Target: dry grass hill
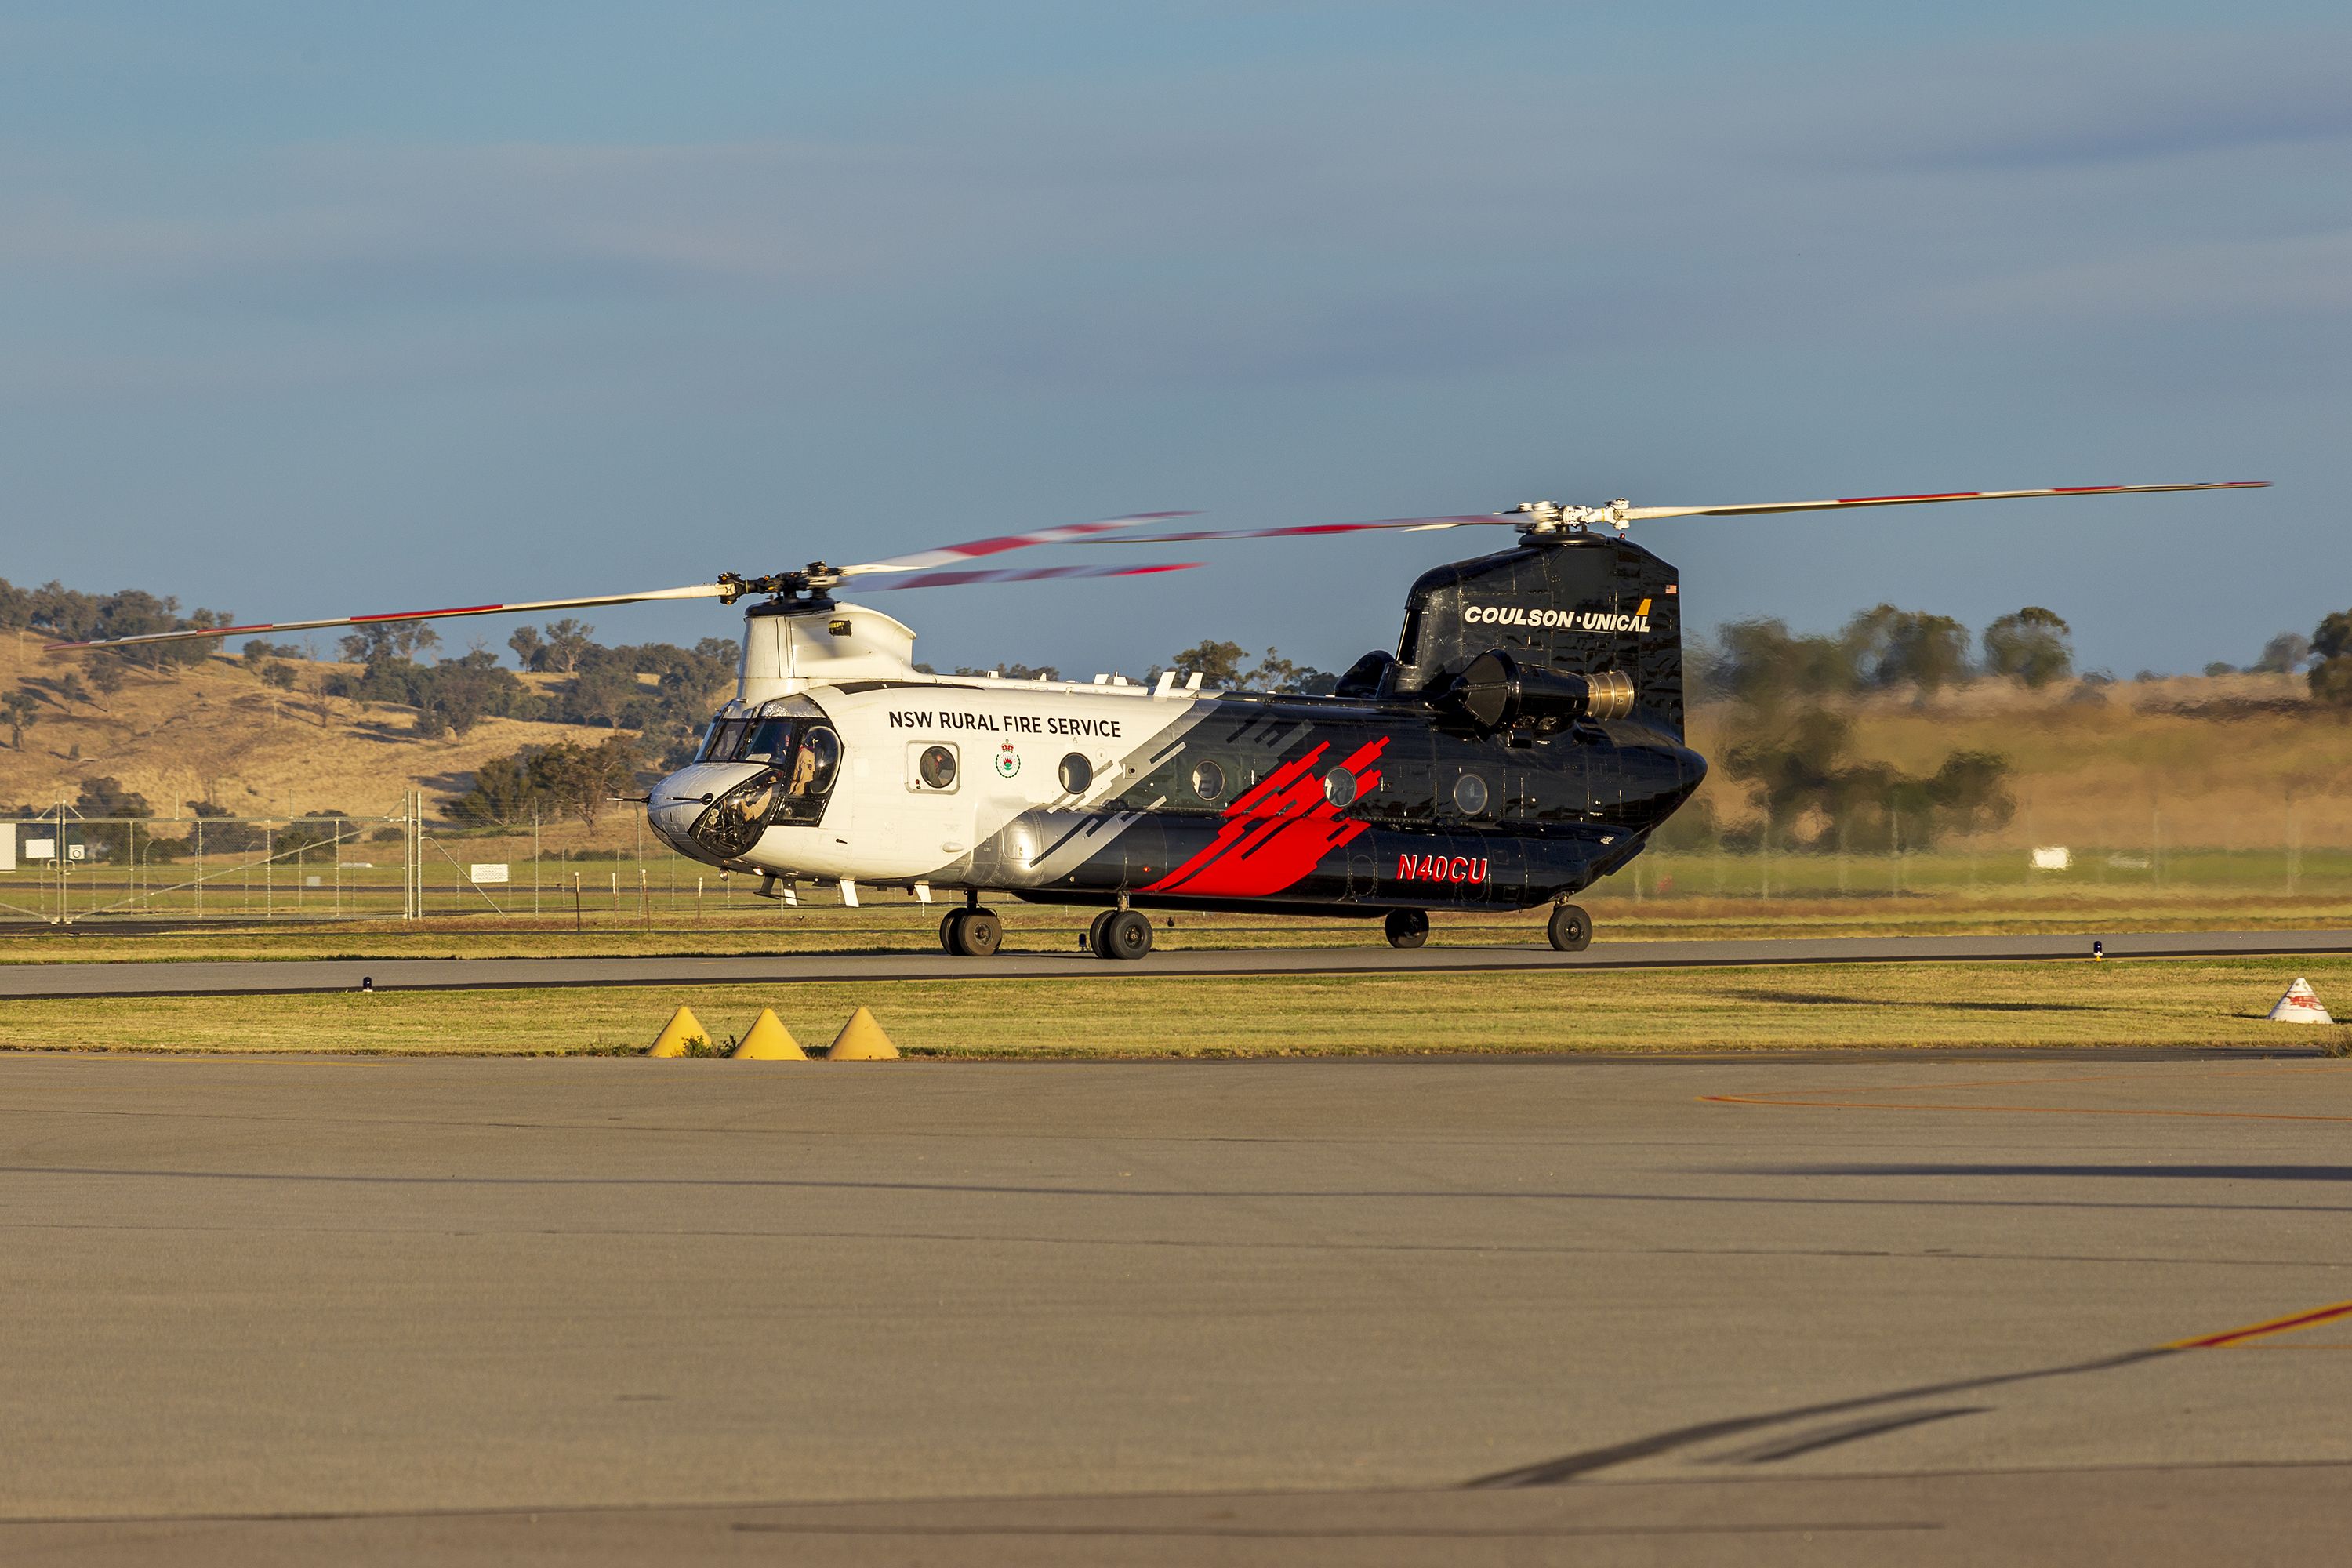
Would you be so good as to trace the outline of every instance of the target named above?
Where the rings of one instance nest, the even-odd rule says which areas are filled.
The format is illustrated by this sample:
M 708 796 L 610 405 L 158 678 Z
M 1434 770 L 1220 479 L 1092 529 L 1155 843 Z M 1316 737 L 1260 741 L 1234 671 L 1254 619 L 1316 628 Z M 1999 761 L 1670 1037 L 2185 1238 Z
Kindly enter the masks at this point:
M 28 687 L 45 698 L 18 750 L 0 749 L 0 805 L 47 805 L 75 796 L 83 779 L 110 775 L 166 816 L 182 814 L 185 800 L 207 800 L 236 815 L 289 815 L 331 809 L 363 816 L 394 811 L 405 789 L 420 785 L 443 801 L 464 790 L 480 762 L 530 745 L 599 739 L 602 732 L 571 725 L 486 718 L 462 737 L 422 738 L 409 709 L 272 689 L 239 661 L 223 657 L 159 673 L 133 669 L 119 691 L 83 702 L 56 697 L 53 684 L 79 663 L 44 656 L 38 635 L 14 634 L 6 636 L 0 690 Z M 357 675 L 359 667 L 297 661 L 303 686 L 315 688 L 317 677 L 334 672 Z M 521 679 L 542 689 L 562 678 L 527 674 Z
M 1985 836 L 1986 847 L 2049 843 L 2128 845 L 2146 842 L 2156 817 L 2169 846 L 2237 849 L 2285 845 L 2352 847 L 2352 711 L 2314 704 L 2300 675 L 2242 673 L 2104 684 L 2063 682 L 2035 692 L 2006 680 L 1979 680 L 1928 698 L 1883 693 L 1853 703 L 1857 756 L 1925 774 L 1953 751 L 1993 751 L 2009 758 L 2017 811 L 2008 828 Z M 1695 714 L 1692 739 L 1708 755 L 1720 756 L 1731 710 L 1709 705 Z M 1717 773 L 1706 787 L 1724 822 L 1736 824 L 1748 815 L 1742 786 Z

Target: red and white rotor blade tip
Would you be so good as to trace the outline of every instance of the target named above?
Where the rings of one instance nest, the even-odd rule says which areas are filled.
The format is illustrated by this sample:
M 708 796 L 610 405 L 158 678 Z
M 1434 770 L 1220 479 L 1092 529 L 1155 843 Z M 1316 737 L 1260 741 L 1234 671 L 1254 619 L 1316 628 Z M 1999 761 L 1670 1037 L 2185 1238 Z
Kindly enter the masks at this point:
M 973 541 L 838 568 L 843 577 L 953 567 L 963 563 L 1017 549 L 1087 540 L 1148 524 L 1196 515 L 1188 510 L 1139 513 Z
M 1860 497 L 1780 503 L 1755 503 L 1691 507 L 1631 507 L 1622 514 L 1630 521 L 1690 516 L 1753 515 L 1853 508 L 2005 499 L 2023 499 L 2266 488 L 2271 481 L 2210 482 L 2097 486 Z
M 870 584 L 872 591 L 938 587 L 1069 578 L 1101 578 L 1160 574 L 1198 568 L 1205 563 L 1183 563 L 1120 566 L 1065 566 L 1033 568 L 992 568 L 950 570 L 924 573 L 898 581 Z
M 1135 543 L 1161 543 L 1212 540 L 1328 535 L 1368 531 L 1441 531 L 1463 526 L 1510 524 L 1512 519 L 1488 514 L 1456 514 L 1449 515 L 1285 526 L 1257 529 L 1192 531 L 1097 541 L 1101 542 Z
M 103 648 L 203 638 L 275 634 L 345 626 L 504 614 L 525 614 L 654 601 L 721 597 L 728 591 L 727 585 L 716 582 L 672 588 L 614 595 L 488 605 L 271 623 L 194 628 L 107 639 L 47 645 L 46 652 Z

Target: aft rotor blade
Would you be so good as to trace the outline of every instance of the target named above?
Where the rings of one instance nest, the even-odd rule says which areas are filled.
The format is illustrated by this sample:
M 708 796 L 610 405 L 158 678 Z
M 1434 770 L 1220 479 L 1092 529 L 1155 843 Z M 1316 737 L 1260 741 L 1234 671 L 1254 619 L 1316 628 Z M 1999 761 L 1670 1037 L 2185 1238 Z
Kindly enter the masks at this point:
M 1146 524 L 1196 515 L 1189 510 L 1147 512 L 973 541 L 839 568 L 840 575 L 848 576 L 950 567 L 961 563 L 1022 548 L 1086 540 Z
M 653 601 L 720 597 L 728 592 L 728 585 L 717 582 L 672 588 L 614 595 L 455 607 L 273 623 L 184 629 L 114 638 L 47 645 L 46 652 L 116 647 L 174 641 L 302 631 L 341 626 L 504 614 L 524 614 Z
M 1097 541 L 1094 542 L 1155 543 L 1213 540 L 1324 535 L 1381 530 L 1417 531 L 1445 530 L 1463 526 L 1510 524 L 1509 518 L 1486 514 L 1456 514 L 1449 515 L 1237 530 L 1192 531 Z
M 953 570 L 926 573 L 897 582 L 871 584 L 869 591 L 908 589 L 1066 578 L 1099 578 L 1158 574 L 1199 568 L 1204 562 L 1121 566 L 1075 566 Z
M 1689 516 L 1754 515 L 1852 508 L 2003 499 L 2021 499 L 2266 488 L 2271 481 L 2230 481 L 2161 484 L 2119 485 L 1880 496 L 1776 503 L 1755 503 L 1691 507 L 1630 507 L 1621 514 L 1628 521 Z

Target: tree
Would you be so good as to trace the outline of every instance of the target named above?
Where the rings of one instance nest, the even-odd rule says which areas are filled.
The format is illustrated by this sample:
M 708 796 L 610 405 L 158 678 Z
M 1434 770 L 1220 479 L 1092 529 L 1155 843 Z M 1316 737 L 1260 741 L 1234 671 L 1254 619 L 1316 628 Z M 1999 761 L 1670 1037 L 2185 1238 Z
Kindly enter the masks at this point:
M 1780 619 L 1761 618 L 1727 624 L 1717 628 L 1717 651 L 1708 667 L 1707 679 L 1715 690 L 1759 711 L 1773 711 L 1793 699 L 1849 692 L 1859 683 L 1853 646 L 1846 638 L 1793 635 Z
M 2298 633 L 2284 631 L 2268 640 L 2252 668 L 2263 673 L 2291 673 L 2302 667 L 2312 655 L 2313 646 L 2311 639 Z
M 1853 727 L 1846 716 L 1815 706 L 1769 720 L 1731 748 L 1724 760 L 1726 775 L 1748 783 L 1751 800 L 1764 816 L 1769 842 L 1776 845 L 1864 852 L 1927 848 L 1946 833 L 1975 833 L 2007 823 L 2015 807 L 2005 784 L 2011 764 L 1995 752 L 1960 752 L 1948 755 L 1933 775 L 1912 775 L 1885 763 L 1847 760 Z
M 1180 670 L 1199 672 L 1206 685 L 1215 688 L 1236 688 L 1243 682 L 1242 662 L 1247 656 L 1240 645 L 1233 642 L 1205 639 L 1192 647 L 1179 651 L 1171 659 L 1171 667 Z
M 608 798 L 634 783 L 637 757 L 635 742 L 631 737 L 616 734 L 591 748 L 567 742 L 545 749 L 530 760 L 531 776 L 536 785 L 559 807 L 578 817 L 583 826 L 593 827 Z
M 102 696 L 110 697 L 121 690 L 127 678 L 125 661 L 120 654 L 100 653 L 90 658 L 88 665 L 89 683 Z
M 297 672 L 291 664 L 273 660 L 263 667 L 259 675 L 266 685 L 277 689 L 290 691 L 296 687 Z
M 485 716 L 510 711 L 522 689 L 515 675 L 499 667 L 496 657 L 486 649 L 477 649 L 459 658 L 418 670 L 414 685 L 420 730 L 435 734 L 446 731 L 461 737 Z
M 339 642 L 346 661 L 372 667 L 397 660 L 411 661 L 420 653 L 440 646 L 439 634 L 429 624 L 418 621 L 373 623 L 341 637 Z
M 80 783 L 75 805 L 76 811 L 86 819 L 150 818 L 154 814 L 144 795 L 124 790 L 117 778 L 107 776 L 87 778 Z M 130 847 L 131 828 L 129 823 L 120 820 L 90 820 L 84 828 L 84 839 L 106 858 L 124 855 Z
M 544 626 L 546 641 L 544 663 L 533 667 L 568 675 L 575 672 L 592 644 L 593 626 L 565 617 Z
M 2313 658 L 2306 678 L 2315 699 L 2336 706 L 2352 706 L 2352 611 L 2342 611 L 2327 616 L 2316 627 L 2310 641 Z
M 516 629 L 509 637 L 508 645 L 514 654 L 520 668 L 525 670 L 533 670 L 541 668 L 538 661 L 544 649 L 544 643 L 539 632 L 531 626 L 525 626 Z
M 1964 626 L 1952 617 L 1904 610 L 1884 604 L 1850 620 L 1842 637 L 1856 681 L 1881 689 L 1910 684 L 1929 693 L 1968 676 L 1970 637 Z
M 1990 673 L 2016 678 L 2035 689 L 2067 677 L 2072 671 L 2071 627 L 2053 611 L 2037 606 L 2029 606 L 1993 621 L 1983 633 L 1986 667 Z
M 12 749 L 22 752 L 24 730 L 37 721 L 38 702 L 29 690 L 20 688 L 0 700 L 0 715 L 4 715 L 10 729 Z
M 1338 677 L 1334 674 L 1296 663 L 1281 657 L 1276 648 L 1268 647 L 1263 658 L 1244 679 L 1254 689 L 1281 694 L 1328 695 L 1336 685 Z

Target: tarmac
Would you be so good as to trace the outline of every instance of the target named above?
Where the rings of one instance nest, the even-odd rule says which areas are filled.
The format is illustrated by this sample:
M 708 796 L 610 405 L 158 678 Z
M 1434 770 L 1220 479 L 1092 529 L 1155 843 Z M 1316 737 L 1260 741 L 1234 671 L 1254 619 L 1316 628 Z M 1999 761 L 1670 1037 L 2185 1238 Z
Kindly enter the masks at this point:
M 1137 962 L 1106 961 L 1088 955 L 1003 952 L 986 959 L 960 958 L 935 952 L 636 958 L 253 960 L 0 963 L 0 999 L 71 996 L 321 993 L 356 990 L 366 981 L 376 989 L 481 989 L 582 986 L 1019 978 L 1506 972 L 1531 969 L 1675 967 L 2077 959 L 2088 955 L 2093 938 L 2080 934 L 1601 942 L 1580 953 L 1561 953 L 1545 945 L 1467 945 L 1395 950 L 1370 932 L 1365 946 L 1334 948 L 1160 950 Z M 2107 953 L 2116 957 L 2294 956 L 2352 952 L 2352 930 L 2137 932 L 2104 937 Z
M 1827 1053 L 1798 1058 L 820 1065 L 629 1059 L 211 1058 L 23 1055 L 1 1058 L 0 1562 L 180 1563 L 790 1561 L 798 1563 L 1877 1563 L 2334 1561 L 2352 1507 L 2352 1062 L 2319 1058 L 2313 1031 L 2284 1026 L 2277 1053 Z

